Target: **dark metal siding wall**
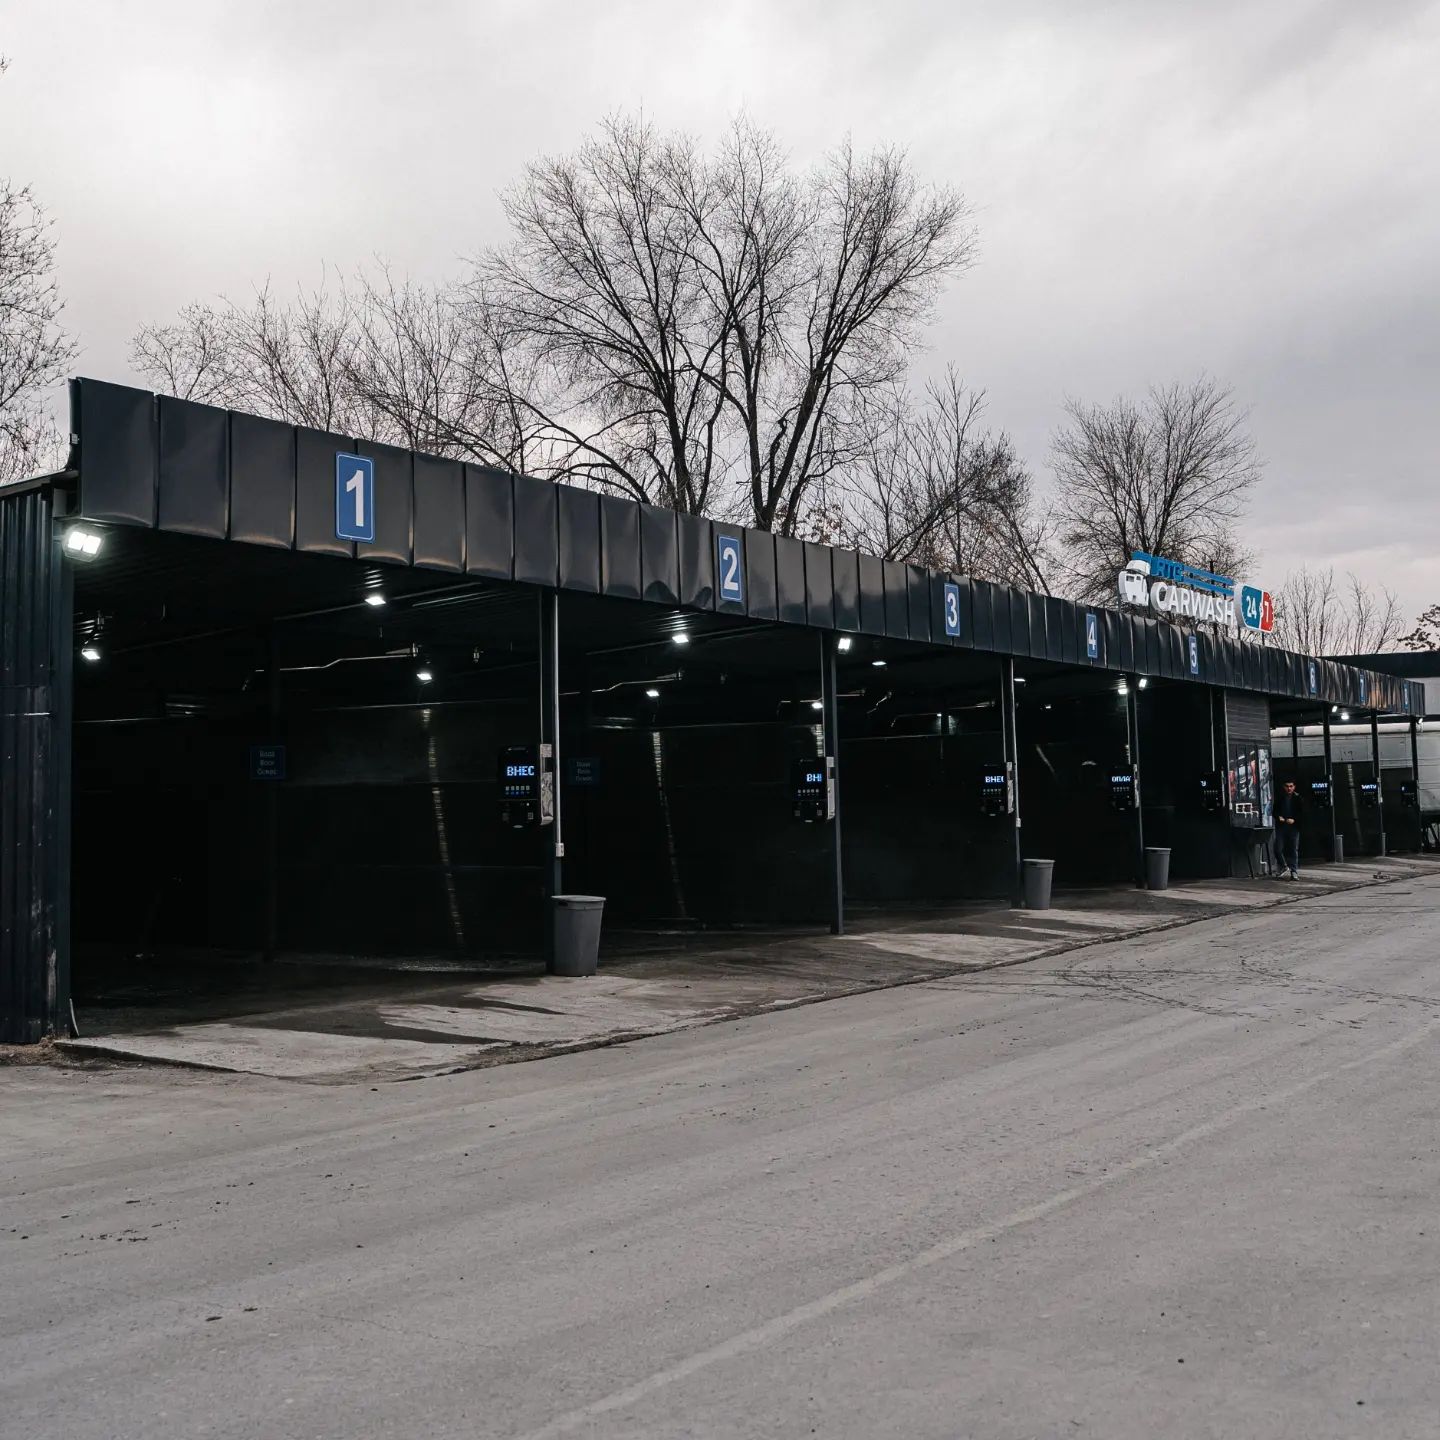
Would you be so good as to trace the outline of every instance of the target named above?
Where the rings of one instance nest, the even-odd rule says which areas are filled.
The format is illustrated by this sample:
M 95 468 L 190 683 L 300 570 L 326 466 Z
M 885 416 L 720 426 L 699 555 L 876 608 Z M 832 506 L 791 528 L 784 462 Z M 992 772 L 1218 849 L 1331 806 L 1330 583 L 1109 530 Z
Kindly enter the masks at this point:
M 72 430 L 81 436 L 81 512 L 90 519 L 457 572 L 910 641 L 975 649 L 1398 713 L 1419 713 L 1419 688 L 1401 679 L 1208 633 L 1198 633 L 1199 674 L 1190 673 L 1187 633 L 1154 617 L 1063 600 L 636 504 L 627 500 L 251 417 L 97 381 L 81 380 L 72 387 Z M 334 539 L 334 452 L 358 450 L 376 458 L 377 541 L 357 546 Z M 737 538 L 743 558 L 744 600 L 721 599 L 715 579 L 715 543 L 720 535 Z M 944 584 L 960 588 L 960 634 L 946 636 L 943 620 Z M 1087 614 L 1095 614 L 1099 653 L 1091 660 L 1086 643 Z
M 70 574 L 56 552 L 53 522 L 54 494 L 47 488 L 24 488 L 8 494 L 0 490 L 0 1042 L 31 1043 L 60 1026 L 60 1012 L 68 995 L 68 823 L 70 600 Z

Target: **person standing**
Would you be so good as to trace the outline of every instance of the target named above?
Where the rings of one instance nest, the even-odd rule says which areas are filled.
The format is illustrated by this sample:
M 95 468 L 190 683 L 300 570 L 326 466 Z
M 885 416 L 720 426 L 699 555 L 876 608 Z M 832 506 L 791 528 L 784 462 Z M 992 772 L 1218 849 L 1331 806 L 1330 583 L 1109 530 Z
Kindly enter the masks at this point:
M 1276 841 L 1282 864 L 1291 879 L 1298 879 L 1299 844 L 1302 808 L 1295 780 L 1286 780 L 1275 804 L 1274 814 L 1276 831 Z

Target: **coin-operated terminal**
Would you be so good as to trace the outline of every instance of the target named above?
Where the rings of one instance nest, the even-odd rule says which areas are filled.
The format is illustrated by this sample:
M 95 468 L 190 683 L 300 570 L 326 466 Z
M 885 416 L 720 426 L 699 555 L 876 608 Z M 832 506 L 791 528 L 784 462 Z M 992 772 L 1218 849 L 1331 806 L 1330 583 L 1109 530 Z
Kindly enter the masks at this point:
M 530 829 L 552 824 L 554 820 L 554 791 L 553 750 L 550 744 L 507 747 L 500 752 L 498 767 L 501 821 L 512 829 Z
M 1333 808 L 1333 796 L 1330 778 L 1314 779 L 1309 782 L 1310 801 L 1313 808 L 1322 811 L 1328 811 Z
M 1413 780 L 1400 781 L 1399 792 L 1401 804 L 1407 808 L 1420 809 L 1420 800 L 1417 782 Z
M 1219 812 L 1225 808 L 1225 773 L 1219 770 L 1206 772 L 1200 778 L 1200 797 L 1202 810 L 1206 812 Z
M 1013 762 L 1002 762 L 983 767 L 978 776 L 979 802 L 981 814 L 991 818 L 1000 818 L 1014 813 Z
M 1137 809 L 1138 791 L 1138 774 L 1134 767 L 1117 767 L 1113 767 L 1109 775 L 1111 802 L 1112 808 L 1119 813 L 1132 812 Z
M 821 823 L 833 820 L 835 813 L 835 760 L 830 756 L 810 758 L 794 762 L 791 779 L 792 805 L 795 818 L 806 823 Z
M 1366 809 L 1374 809 L 1380 807 L 1380 788 L 1378 780 L 1369 780 L 1360 782 L 1359 789 L 1359 807 Z

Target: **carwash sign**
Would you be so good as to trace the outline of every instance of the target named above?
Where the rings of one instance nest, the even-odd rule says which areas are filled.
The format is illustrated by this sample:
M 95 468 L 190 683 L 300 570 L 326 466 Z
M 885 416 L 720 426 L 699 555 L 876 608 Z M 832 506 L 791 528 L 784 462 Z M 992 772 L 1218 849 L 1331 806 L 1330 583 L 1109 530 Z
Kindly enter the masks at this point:
M 1151 608 L 1168 618 L 1186 621 L 1201 621 L 1236 629 L 1241 626 L 1267 633 L 1274 628 L 1273 600 L 1269 593 L 1250 586 L 1238 586 L 1233 578 L 1136 550 L 1130 562 L 1118 575 L 1119 594 L 1122 604 Z

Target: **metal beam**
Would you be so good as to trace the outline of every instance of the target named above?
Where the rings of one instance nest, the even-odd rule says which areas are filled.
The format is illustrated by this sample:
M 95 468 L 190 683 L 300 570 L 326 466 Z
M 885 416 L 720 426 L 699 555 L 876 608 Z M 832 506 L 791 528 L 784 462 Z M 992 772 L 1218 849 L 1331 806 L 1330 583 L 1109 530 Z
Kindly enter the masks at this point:
M 1330 719 L 1330 712 L 1327 708 L 1322 714 L 1324 762 L 1324 777 L 1328 786 L 1330 804 L 1329 808 L 1330 850 L 1332 863 L 1343 860 L 1337 826 L 1337 800 L 1333 776 L 1332 741 Z
M 1023 879 L 1021 817 L 1021 789 L 1019 765 L 1018 724 L 1014 657 L 1002 657 L 1000 682 L 1001 700 L 1002 744 L 1011 779 L 1012 791 L 1012 903 L 1017 907 L 1023 905 Z
M 1371 730 L 1373 775 L 1376 785 L 1376 797 L 1380 820 L 1379 855 L 1383 858 L 1387 852 L 1387 841 L 1385 827 L 1384 798 L 1379 741 L 1378 718 L 1378 711 L 1371 711 Z
M 837 635 L 821 634 L 821 667 L 823 718 L 823 748 L 828 768 L 833 776 L 834 790 L 834 812 L 828 827 L 830 833 L 832 892 L 831 934 L 844 934 L 844 890 L 841 821 L 841 785 L 840 781 L 837 670 Z
M 1129 761 L 1135 776 L 1135 809 L 1136 883 L 1141 889 L 1146 887 L 1145 844 L 1143 814 L 1143 781 L 1141 771 L 1138 701 L 1139 697 L 1139 675 L 1130 675 L 1127 679 L 1126 709 L 1127 713 L 1127 748 Z

